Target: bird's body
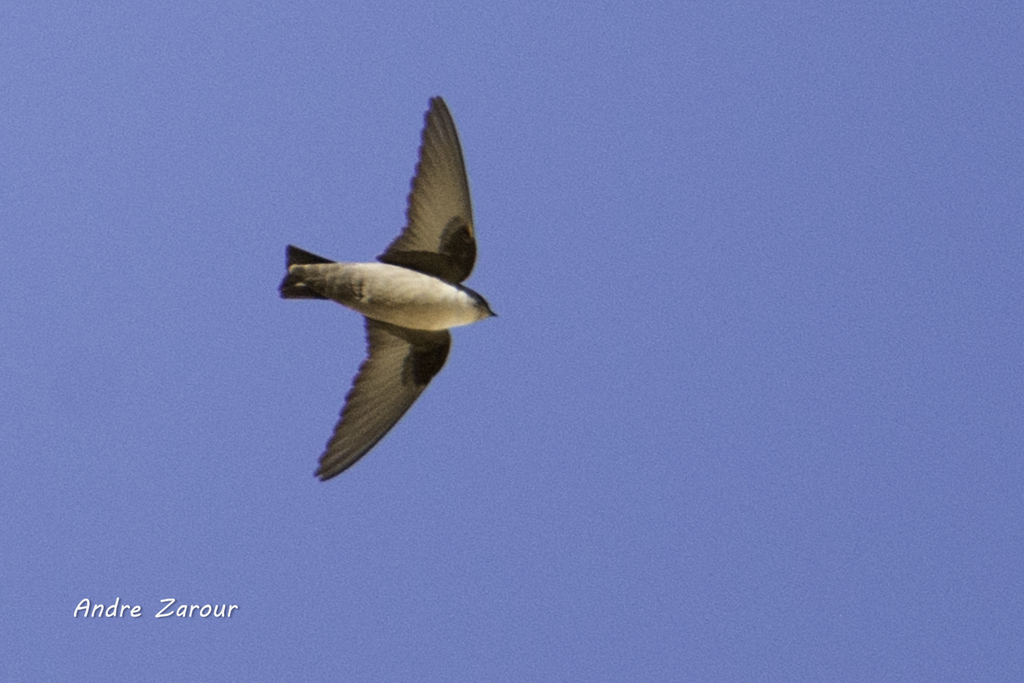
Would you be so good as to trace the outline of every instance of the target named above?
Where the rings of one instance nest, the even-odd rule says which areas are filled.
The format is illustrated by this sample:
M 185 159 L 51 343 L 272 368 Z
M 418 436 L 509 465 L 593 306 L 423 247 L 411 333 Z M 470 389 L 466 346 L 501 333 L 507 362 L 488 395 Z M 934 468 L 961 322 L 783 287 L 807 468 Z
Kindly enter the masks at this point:
M 321 295 L 373 319 L 413 329 L 436 331 L 470 324 L 489 316 L 489 310 L 479 305 L 480 297 L 469 289 L 411 269 L 383 263 L 336 263 L 325 264 L 293 265 L 288 269 L 290 274 Z
M 324 481 L 347 469 L 382 439 L 414 402 L 445 363 L 451 344 L 450 328 L 463 326 L 494 315 L 484 298 L 461 284 L 474 269 L 476 246 L 468 184 L 462 153 L 454 123 L 443 99 L 435 97 L 427 113 L 419 159 L 408 200 L 407 225 L 375 263 L 334 262 L 290 245 L 287 250 L 287 273 L 279 288 L 282 299 L 330 299 L 365 315 L 368 353 L 345 400 L 339 421 L 321 457 L 317 475 Z

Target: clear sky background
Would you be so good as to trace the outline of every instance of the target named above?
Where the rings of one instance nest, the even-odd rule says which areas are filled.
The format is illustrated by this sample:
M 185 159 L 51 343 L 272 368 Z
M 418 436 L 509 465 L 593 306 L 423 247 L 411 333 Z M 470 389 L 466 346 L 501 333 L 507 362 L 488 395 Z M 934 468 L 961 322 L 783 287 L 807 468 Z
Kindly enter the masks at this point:
M 829 3 L 461 3 L 9 2 L 0 5 L 0 635 L 3 680 L 890 681 L 1022 681 L 1024 661 L 1024 17 L 1019 2 Z M 338 260 L 371 260 L 399 233 L 428 97 L 444 95 L 460 129 L 473 195 L 480 256 L 469 282 L 501 316 L 457 331 L 447 366 L 386 440 L 343 476 L 322 484 L 312 474 L 365 349 L 361 317 L 331 302 L 278 299 L 288 242 Z M 164 597 L 190 604 L 239 604 L 231 618 L 154 618 Z M 142 606 L 140 618 L 73 618 L 81 599 Z

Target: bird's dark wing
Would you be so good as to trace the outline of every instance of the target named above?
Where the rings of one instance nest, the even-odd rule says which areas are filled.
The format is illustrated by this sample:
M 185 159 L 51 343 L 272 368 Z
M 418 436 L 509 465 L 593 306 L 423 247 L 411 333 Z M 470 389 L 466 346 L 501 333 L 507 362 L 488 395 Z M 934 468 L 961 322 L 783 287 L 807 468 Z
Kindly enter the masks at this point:
M 368 355 L 361 367 L 346 398 L 340 419 L 320 461 L 316 475 L 325 480 L 337 475 L 352 465 L 378 443 L 404 414 L 444 365 L 450 348 L 451 337 L 448 331 L 422 331 L 402 327 L 366 318 L 366 327 Z
M 426 114 L 419 159 L 408 200 L 407 225 L 401 233 L 378 258 L 381 262 L 410 268 L 455 284 L 467 279 L 475 265 L 476 247 L 469 188 L 462 152 L 454 122 L 443 98 L 434 97 Z

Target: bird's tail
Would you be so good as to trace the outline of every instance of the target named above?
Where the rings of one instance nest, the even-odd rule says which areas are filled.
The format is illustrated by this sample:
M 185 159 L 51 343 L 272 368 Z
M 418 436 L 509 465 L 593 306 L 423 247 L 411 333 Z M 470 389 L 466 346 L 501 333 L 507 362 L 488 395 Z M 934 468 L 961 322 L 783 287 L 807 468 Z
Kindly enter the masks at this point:
M 288 245 L 286 253 L 286 264 L 289 271 L 282 281 L 279 288 L 280 296 L 286 299 L 322 299 L 326 298 L 311 289 L 296 275 L 291 272 L 291 266 L 298 265 L 331 264 L 333 261 L 306 251 L 292 245 Z

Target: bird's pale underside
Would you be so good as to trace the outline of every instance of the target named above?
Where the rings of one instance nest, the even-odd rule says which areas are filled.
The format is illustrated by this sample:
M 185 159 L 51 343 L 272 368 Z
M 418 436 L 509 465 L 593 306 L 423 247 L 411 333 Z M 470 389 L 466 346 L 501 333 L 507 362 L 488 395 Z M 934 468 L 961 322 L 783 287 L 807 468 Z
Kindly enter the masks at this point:
M 365 315 L 367 354 L 348 393 L 339 420 L 322 456 L 316 474 L 324 481 L 344 471 L 376 445 L 397 422 L 445 364 L 452 340 L 448 328 L 464 325 L 495 315 L 481 295 L 459 284 L 471 274 L 477 256 L 468 181 L 456 129 L 444 100 L 435 96 L 427 112 L 419 158 L 408 199 L 407 226 L 374 263 L 337 263 L 290 245 L 287 250 L 287 273 L 280 286 L 281 298 L 331 299 Z

